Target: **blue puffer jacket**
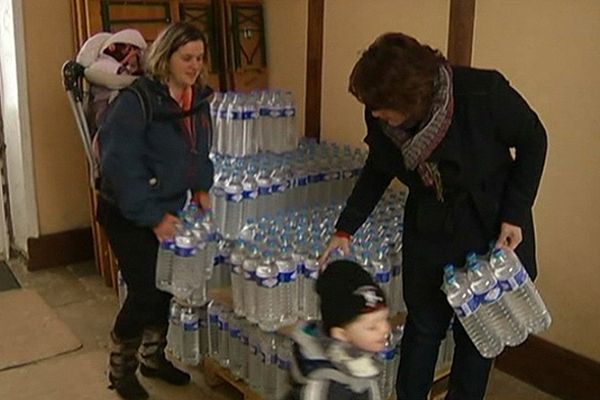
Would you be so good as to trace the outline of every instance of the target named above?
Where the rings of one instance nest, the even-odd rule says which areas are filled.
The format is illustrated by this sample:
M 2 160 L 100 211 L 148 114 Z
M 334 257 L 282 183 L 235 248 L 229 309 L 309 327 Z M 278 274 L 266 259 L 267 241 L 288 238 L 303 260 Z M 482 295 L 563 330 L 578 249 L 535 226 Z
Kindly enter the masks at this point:
M 208 191 L 212 185 L 214 169 L 209 157 L 209 149 L 211 138 L 211 125 L 208 99 L 212 92 L 209 88 L 195 90 L 192 109 L 199 109 L 193 116 L 192 128 L 195 132 L 195 144 L 191 140 L 181 114 L 181 108 L 170 95 L 167 86 L 142 76 L 133 84 L 138 91 L 145 90 L 149 104 L 142 104 L 141 97 L 131 90 L 123 90 L 111 105 L 99 130 L 101 162 L 101 196 L 117 206 L 124 217 L 141 226 L 155 227 L 166 213 L 175 213 L 184 206 L 188 191 Z

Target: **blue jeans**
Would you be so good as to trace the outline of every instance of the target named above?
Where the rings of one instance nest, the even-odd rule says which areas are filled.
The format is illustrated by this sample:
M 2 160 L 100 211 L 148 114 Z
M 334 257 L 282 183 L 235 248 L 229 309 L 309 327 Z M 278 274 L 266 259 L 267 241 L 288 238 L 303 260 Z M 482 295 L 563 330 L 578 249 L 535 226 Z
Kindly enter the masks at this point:
M 432 385 L 440 343 L 445 338 L 453 312 L 440 288 L 442 281 L 442 268 L 429 268 L 422 266 L 405 269 L 403 275 L 404 295 L 408 311 L 400 352 L 400 364 L 396 388 L 399 400 L 425 400 Z M 456 320 L 453 326 L 453 335 L 456 344 L 449 383 L 449 390 L 446 400 L 460 400 L 483 399 L 485 393 L 492 361 L 481 356 L 466 333 L 461 324 Z

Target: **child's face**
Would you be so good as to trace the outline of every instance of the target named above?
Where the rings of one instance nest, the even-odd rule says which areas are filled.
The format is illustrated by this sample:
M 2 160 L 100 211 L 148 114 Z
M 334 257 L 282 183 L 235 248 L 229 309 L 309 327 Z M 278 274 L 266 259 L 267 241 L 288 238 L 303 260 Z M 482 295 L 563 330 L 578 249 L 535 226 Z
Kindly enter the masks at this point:
M 355 346 L 363 350 L 375 353 L 383 350 L 390 331 L 390 326 L 388 320 L 389 308 L 383 308 L 383 309 L 361 315 L 355 320 L 343 328 L 347 341 L 351 343 Z

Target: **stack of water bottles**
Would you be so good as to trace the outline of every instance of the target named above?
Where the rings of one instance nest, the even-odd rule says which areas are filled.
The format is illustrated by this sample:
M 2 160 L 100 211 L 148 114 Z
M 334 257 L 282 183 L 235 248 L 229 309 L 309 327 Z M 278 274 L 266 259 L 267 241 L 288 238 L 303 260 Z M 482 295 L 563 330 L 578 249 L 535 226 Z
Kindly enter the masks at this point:
M 522 343 L 530 333 L 537 333 L 547 329 L 551 323 L 551 317 L 542 299 L 516 254 L 508 248 L 494 248 L 489 255 L 478 257 L 474 252 L 467 255 L 466 272 L 456 270 L 453 265 L 447 265 L 444 270 L 445 276 L 443 288 L 447 295 L 448 301 L 478 350 L 484 357 L 493 358 L 500 354 L 506 346 L 516 346 Z
M 235 239 L 247 219 L 252 218 L 256 220 L 307 207 L 342 203 L 347 199 L 363 166 L 366 155 L 365 151 L 353 150 L 347 146 L 343 148 L 333 145 L 302 142 L 300 146 L 293 151 L 283 154 L 266 153 L 242 158 L 225 157 L 213 154 L 213 160 L 216 168 L 214 183 L 211 194 L 219 231 L 228 239 Z
M 233 298 L 233 313 L 257 324 L 263 331 L 275 331 L 300 319 L 319 319 L 319 309 L 315 287 L 319 269 L 318 261 L 324 250 L 324 245 L 335 229 L 334 225 L 343 206 L 316 207 L 279 215 L 271 219 L 249 220 L 240 232 L 230 255 L 231 279 Z M 392 315 L 405 310 L 402 298 L 402 283 L 401 279 L 402 259 L 401 253 L 403 193 L 388 190 L 364 226 L 354 235 L 351 247 L 353 253 L 343 256 L 355 260 L 370 272 L 386 294 Z M 331 261 L 342 256 L 338 252 L 331 256 Z
M 212 301 L 208 308 L 208 325 L 205 329 L 206 334 L 200 336 L 208 337 L 208 354 L 222 366 L 229 369 L 235 377 L 246 381 L 255 392 L 267 400 L 281 399 L 289 390 L 289 375 L 292 359 L 292 340 L 275 332 L 264 332 L 244 318 L 236 315 L 228 306 Z
M 239 157 L 255 154 L 260 151 L 280 153 L 293 150 L 297 147 L 298 139 L 298 134 L 296 126 L 296 105 L 292 92 L 279 90 L 266 90 L 261 92 L 256 91 L 249 94 L 238 92 L 215 93 L 210 105 L 214 129 L 212 148 L 215 153 Z

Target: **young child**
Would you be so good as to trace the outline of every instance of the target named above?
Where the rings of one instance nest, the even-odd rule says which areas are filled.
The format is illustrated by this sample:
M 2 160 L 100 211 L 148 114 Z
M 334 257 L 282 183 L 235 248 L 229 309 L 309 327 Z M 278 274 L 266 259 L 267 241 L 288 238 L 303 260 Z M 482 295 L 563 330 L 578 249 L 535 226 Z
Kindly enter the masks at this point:
M 354 262 L 345 260 L 331 262 L 317 280 L 317 290 L 321 304 L 322 323 L 313 321 L 300 324 L 292 334 L 294 341 L 294 361 L 292 369 L 293 387 L 287 399 L 318 400 L 333 399 L 337 400 L 354 399 L 381 399 L 377 381 L 382 366 L 374 358 L 375 354 L 383 349 L 390 331 L 388 320 L 388 309 L 384 294 L 367 272 Z

